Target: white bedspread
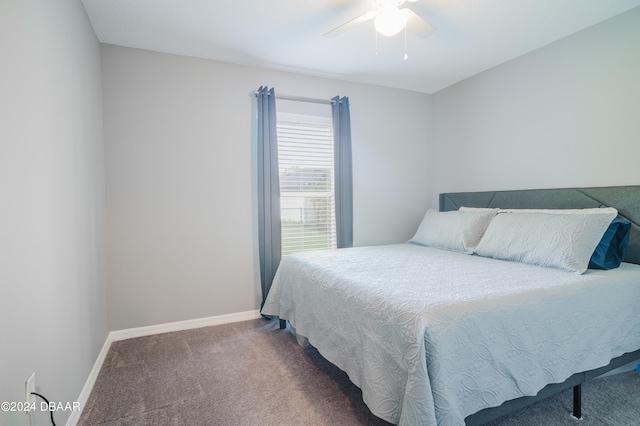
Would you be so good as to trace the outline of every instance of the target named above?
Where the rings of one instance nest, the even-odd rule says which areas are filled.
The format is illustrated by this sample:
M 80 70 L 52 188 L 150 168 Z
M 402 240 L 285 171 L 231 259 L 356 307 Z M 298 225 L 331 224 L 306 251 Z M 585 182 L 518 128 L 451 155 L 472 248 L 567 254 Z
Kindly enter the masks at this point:
M 640 348 L 640 266 L 625 264 L 613 271 L 588 271 L 583 275 L 513 262 L 495 260 L 408 244 L 298 253 L 283 258 L 262 312 L 289 320 L 299 333 L 307 337 L 323 356 L 348 374 L 352 382 L 362 389 L 364 401 L 374 414 L 390 422 L 402 425 L 463 425 L 466 416 L 516 397 L 535 394 L 548 383 L 562 382 L 574 373 L 604 366 L 614 357 Z

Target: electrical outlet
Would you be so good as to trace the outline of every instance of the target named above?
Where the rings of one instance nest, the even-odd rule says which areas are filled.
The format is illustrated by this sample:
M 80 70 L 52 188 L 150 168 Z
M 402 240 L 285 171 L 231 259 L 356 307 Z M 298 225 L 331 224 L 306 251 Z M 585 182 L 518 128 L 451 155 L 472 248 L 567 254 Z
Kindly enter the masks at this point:
M 25 412 L 28 414 L 31 408 L 35 406 L 36 396 L 31 394 L 35 391 L 35 372 L 32 372 L 28 378 L 25 383 L 25 401 L 27 405 Z

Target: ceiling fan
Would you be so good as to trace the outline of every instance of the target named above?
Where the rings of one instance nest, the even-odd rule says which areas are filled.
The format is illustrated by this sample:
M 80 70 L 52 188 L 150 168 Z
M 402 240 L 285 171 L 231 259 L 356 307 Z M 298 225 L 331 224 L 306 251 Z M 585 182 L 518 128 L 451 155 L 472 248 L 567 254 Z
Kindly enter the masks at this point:
M 379 8 L 368 12 L 324 34 L 323 37 L 335 37 L 355 27 L 360 24 L 375 18 L 374 24 L 377 32 L 385 36 L 394 36 L 405 28 L 416 35 L 421 38 L 426 38 L 435 32 L 436 28 L 409 8 L 405 7 L 401 9 L 398 7 L 407 2 L 415 2 L 419 0 L 372 0 Z

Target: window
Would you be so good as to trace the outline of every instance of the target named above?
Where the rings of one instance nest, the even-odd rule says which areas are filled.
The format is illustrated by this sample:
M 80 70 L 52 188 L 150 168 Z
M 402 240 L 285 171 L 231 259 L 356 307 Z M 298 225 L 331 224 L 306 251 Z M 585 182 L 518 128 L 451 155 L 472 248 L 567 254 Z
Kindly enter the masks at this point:
M 283 113 L 277 113 L 278 164 L 279 168 L 282 242 L 282 257 L 297 251 L 333 248 L 337 247 L 336 238 L 334 158 L 334 146 L 332 122 L 330 117 Z
M 335 96 L 331 101 L 318 99 L 287 96 L 279 97 L 277 113 L 275 90 L 261 85 L 256 92 L 257 104 L 257 171 L 258 243 L 262 298 L 264 304 L 282 257 L 299 250 L 330 248 L 345 248 L 353 246 L 353 222 L 350 107 L 348 97 Z M 295 105 L 286 105 L 289 101 Z

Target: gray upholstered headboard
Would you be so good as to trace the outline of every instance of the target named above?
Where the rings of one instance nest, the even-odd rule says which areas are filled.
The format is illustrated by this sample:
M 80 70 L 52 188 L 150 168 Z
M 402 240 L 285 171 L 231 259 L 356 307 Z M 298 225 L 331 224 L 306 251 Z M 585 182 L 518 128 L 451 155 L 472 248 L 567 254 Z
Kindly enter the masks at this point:
M 440 211 L 457 210 L 460 206 L 477 207 L 522 208 L 559 209 L 591 208 L 604 206 L 617 208 L 619 216 L 632 222 L 632 226 L 629 244 L 624 261 L 632 263 L 640 264 L 640 186 L 618 186 L 616 187 L 575 188 L 498 191 L 450 193 L 440 193 L 439 206 Z

